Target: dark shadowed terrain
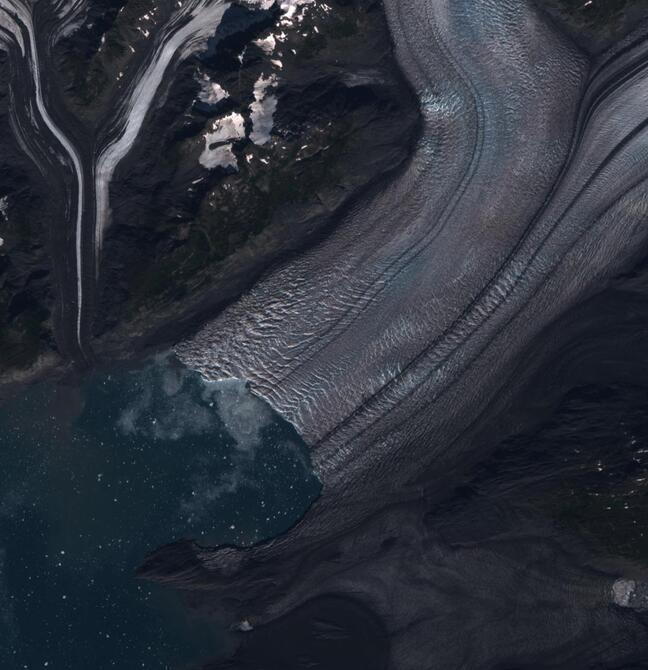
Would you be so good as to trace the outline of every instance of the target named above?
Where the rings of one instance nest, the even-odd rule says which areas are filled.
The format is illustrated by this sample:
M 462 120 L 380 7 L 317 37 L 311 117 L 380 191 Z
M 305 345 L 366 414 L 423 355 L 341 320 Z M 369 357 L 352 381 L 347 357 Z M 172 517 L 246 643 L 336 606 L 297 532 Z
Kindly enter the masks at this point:
M 248 288 L 268 267 L 325 234 L 337 215 L 364 190 L 404 164 L 417 135 L 417 102 L 395 62 L 385 17 L 378 2 L 333 2 L 334 9 L 307 3 L 293 17 L 270 2 L 268 10 L 246 2 L 229 4 L 204 49 L 178 64 L 152 100 L 140 131 L 110 183 L 111 212 L 100 258 L 94 259 L 91 234 L 83 254 L 84 296 L 82 326 L 87 343 L 82 357 L 68 327 L 75 317 L 76 286 L 73 269 L 74 226 L 70 220 L 71 176 L 59 171 L 60 183 L 51 181 L 57 169 L 41 171 L 17 143 L 8 109 L 12 76 L 6 54 L 2 51 L 0 104 L 4 104 L 3 181 L 0 187 L 0 274 L 3 356 L 0 362 L 0 383 L 33 376 L 72 360 L 126 358 L 136 350 L 171 344 Z M 126 82 L 144 68 L 151 51 L 151 35 L 173 15 L 173 2 L 91 0 L 71 30 L 43 44 L 46 89 L 54 118 L 63 119 L 71 137 L 83 147 L 82 163 L 97 155 L 115 133 L 115 114 L 129 91 Z M 46 27 L 53 24 L 54 15 L 41 3 L 36 14 Z M 88 203 L 86 229 L 90 232 L 94 212 Z
M 0 0 L 0 259 L 0 664 L 1 668 L 267 670 L 628 670 L 648 668 L 648 6 L 638 0 L 238 0 Z

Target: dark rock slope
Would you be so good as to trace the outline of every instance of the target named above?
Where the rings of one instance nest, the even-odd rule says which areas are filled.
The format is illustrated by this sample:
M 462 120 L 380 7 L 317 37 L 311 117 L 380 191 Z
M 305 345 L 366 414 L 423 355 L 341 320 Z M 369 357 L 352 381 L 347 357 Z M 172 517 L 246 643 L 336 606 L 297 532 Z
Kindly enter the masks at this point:
M 0 370 L 19 370 L 27 367 L 40 356 L 54 351 L 53 322 L 55 317 L 54 270 L 51 260 L 51 217 L 56 214 L 48 189 L 48 184 L 38 167 L 24 151 L 12 130 L 15 120 L 11 112 L 12 100 L 8 84 L 10 79 L 8 55 L 0 51 L 0 125 L 4 130 L 0 139 Z
M 648 89 L 648 34 L 643 25 L 605 54 L 589 59 L 535 3 L 516 0 L 390 0 L 386 4 L 400 59 L 422 100 L 423 132 L 412 162 L 385 190 L 352 211 L 323 243 L 280 266 L 178 349 L 182 358 L 209 378 L 242 378 L 294 425 L 310 445 L 314 466 L 323 483 L 322 495 L 294 529 L 253 548 L 203 548 L 190 543 L 158 551 L 142 566 L 141 576 L 202 591 L 204 601 L 257 629 L 283 619 L 317 597 L 348 594 L 380 617 L 390 637 L 389 668 L 399 669 L 616 668 L 645 658 L 648 640 L 645 615 L 632 605 L 643 590 L 624 601 L 618 580 L 630 570 L 624 562 L 605 563 L 543 519 L 528 518 L 499 500 L 468 499 L 457 513 L 436 510 L 439 499 L 451 494 L 465 470 L 507 432 L 531 387 L 532 372 L 542 373 L 552 393 L 557 362 L 597 360 L 593 340 L 563 326 L 571 315 L 645 255 L 648 172 L 646 96 Z
M 585 50 L 591 53 L 598 53 L 609 47 L 634 29 L 638 23 L 646 19 L 646 4 L 644 0 L 536 0 L 537 4 L 551 16 L 561 28 Z
M 163 102 L 151 115 L 148 129 L 117 173 L 111 191 L 114 219 L 105 239 L 94 332 L 99 350 L 122 351 L 123 338 L 137 335 L 144 342 L 167 341 L 235 297 L 275 261 L 321 236 L 336 215 L 360 190 L 395 169 L 407 158 L 417 130 L 417 103 L 394 64 L 388 30 L 379 3 L 359 2 L 304 5 L 290 22 L 277 8 L 253 10 L 234 5 L 228 11 L 207 52 L 186 64 L 165 93 Z M 227 160 L 210 170 L 200 163 L 206 134 L 233 122 L 237 124 L 227 142 L 214 138 L 226 152 Z M 257 138 L 254 127 L 255 86 L 261 82 L 274 110 L 265 137 Z
M 19 36 L 4 58 L 0 111 L 4 115 L 2 200 L 9 208 L 0 212 L 0 226 L 7 228 L 6 242 L 0 249 L 3 295 L 0 305 L 3 351 L 0 357 L 0 383 L 33 376 L 71 360 L 87 362 L 130 355 L 141 348 L 172 343 L 239 294 L 276 261 L 326 234 L 340 210 L 350 206 L 357 195 L 403 165 L 418 134 L 418 103 L 395 64 L 390 36 L 380 3 L 369 0 L 346 2 L 236 2 L 229 5 L 213 0 L 206 11 L 223 17 L 214 21 L 211 38 L 170 63 L 137 132 L 109 182 L 106 235 L 96 239 L 97 161 L 136 113 L 127 108 L 132 87 L 146 80 L 145 68 L 160 58 L 155 45 L 177 32 L 179 9 L 171 0 L 92 0 L 81 4 L 38 5 L 32 15 L 46 108 L 78 152 L 85 199 L 80 231 L 75 231 L 73 170 L 22 153 L 11 130 L 8 109 L 27 109 L 31 93 L 25 87 L 24 100 L 11 98 L 32 75 L 21 57 Z M 51 137 L 28 129 L 45 149 Z M 60 7 L 77 8 L 64 21 Z

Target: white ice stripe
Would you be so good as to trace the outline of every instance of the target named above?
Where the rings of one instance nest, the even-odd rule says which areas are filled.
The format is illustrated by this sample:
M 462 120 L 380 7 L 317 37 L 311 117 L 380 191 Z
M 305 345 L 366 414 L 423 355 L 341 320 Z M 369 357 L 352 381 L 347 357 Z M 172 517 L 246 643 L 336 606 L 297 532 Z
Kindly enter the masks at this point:
M 5 8 L 0 8 L 0 43 L 2 40 L 2 34 L 6 33 L 14 37 L 15 40 L 20 48 L 23 58 L 25 55 L 25 47 L 23 38 L 19 27 L 12 17 Z
M 86 0 L 58 0 L 55 6 L 55 10 L 56 9 L 60 18 L 64 18 L 68 17 L 72 14 L 76 14 L 86 3 Z
M 84 180 L 80 157 L 73 145 L 59 128 L 50 116 L 45 106 L 42 94 L 38 54 L 33 27 L 30 21 L 27 27 L 29 32 L 30 46 L 33 58 L 33 72 L 36 91 L 36 98 L 37 106 L 43 120 L 53 134 L 66 151 L 72 160 L 77 177 L 78 184 L 77 195 L 76 239 L 77 289 L 77 317 L 76 328 L 77 342 L 80 348 L 82 347 L 81 338 L 81 331 L 83 300 L 82 269 L 82 224 L 84 189 Z
M 80 158 L 72 144 L 52 119 L 47 110 L 43 99 L 41 83 L 39 61 L 31 13 L 22 5 L 11 0 L 0 0 L 0 8 L 9 13 L 14 13 L 23 24 L 28 33 L 30 50 L 32 58 L 31 70 L 34 81 L 36 96 L 36 105 L 43 121 L 71 158 L 77 177 L 78 185 L 76 231 L 77 296 L 77 317 L 76 328 L 77 342 L 81 348 L 81 325 L 83 301 L 81 241 L 81 232 L 83 205 L 83 175 Z M 20 35 L 20 30 L 16 24 L 16 36 Z
M 28 134 L 22 124 L 19 116 L 16 112 L 16 107 L 13 94 L 10 88 L 10 96 L 11 106 L 9 120 L 11 129 L 21 149 L 25 155 L 29 157 L 39 170 L 44 177 L 45 171 L 42 163 L 29 145 L 27 140 Z
M 189 15 L 190 19 L 185 25 L 174 32 L 158 47 L 158 51 L 149 64 L 140 74 L 139 79 L 132 89 L 125 108 L 126 120 L 119 136 L 100 153 L 95 169 L 96 216 L 95 223 L 95 249 L 97 264 L 100 256 L 103 238 L 109 215 L 109 186 L 116 167 L 129 151 L 138 135 L 166 71 L 176 54 L 180 51 L 180 58 L 186 58 L 207 37 L 215 32 L 225 11 L 229 5 L 221 0 L 203 0 L 189 5 L 183 10 L 182 17 Z
M 87 10 L 87 0 L 60 0 L 56 8 L 61 23 L 52 32 L 49 39 L 49 44 L 56 44 L 61 38 L 70 34 L 82 24 L 84 17 L 84 10 Z

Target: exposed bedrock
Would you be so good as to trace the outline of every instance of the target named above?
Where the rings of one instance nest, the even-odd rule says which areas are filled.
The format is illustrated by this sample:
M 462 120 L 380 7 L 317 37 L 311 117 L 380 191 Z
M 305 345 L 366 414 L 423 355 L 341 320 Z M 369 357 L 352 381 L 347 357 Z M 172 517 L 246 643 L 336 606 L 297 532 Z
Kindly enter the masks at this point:
M 187 344 L 179 346 L 180 354 L 208 377 L 233 376 L 248 380 L 254 390 L 278 408 L 312 445 L 319 473 L 328 481 L 352 461 L 386 465 L 379 451 L 394 459 L 393 444 L 404 447 L 397 424 L 415 414 L 448 385 L 513 314 L 527 303 L 539 270 L 556 264 L 556 247 L 565 252 L 575 236 L 561 234 L 569 227 L 556 226 L 561 192 L 546 206 L 545 200 L 559 174 L 568 150 L 585 79 L 586 63 L 527 8 L 505 4 L 498 8 L 427 3 L 392 11 L 402 61 L 418 89 L 425 117 L 424 137 L 407 173 L 372 201 L 359 203 L 331 239 L 278 270 Z M 406 441 L 429 433 L 419 430 L 407 420 Z M 562 182 L 564 209 L 570 204 L 568 174 Z M 434 414 L 440 418 L 439 406 L 448 400 L 441 395 L 434 404 Z M 533 216 L 545 205 L 547 213 L 536 221 Z M 570 181 L 576 181 L 581 161 L 577 162 Z M 367 451 L 358 444 L 375 445 Z
M 605 2 L 580 2 L 580 0 L 536 0 L 537 5 L 547 11 L 550 16 L 583 48 L 590 53 L 598 54 L 635 29 L 638 23 L 646 19 L 644 0 L 609 0 Z
M 402 502 L 441 495 L 477 452 L 485 422 L 509 406 L 527 377 L 523 364 L 544 330 L 636 261 L 646 242 L 648 144 L 646 42 L 636 34 L 591 65 L 530 3 L 513 1 L 386 2 L 399 59 L 422 101 L 424 132 L 408 170 L 372 199 L 357 204 L 330 238 L 272 273 L 178 350 L 183 360 L 209 378 L 240 377 L 288 419 L 309 443 L 324 493 L 299 524 L 286 535 L 254 548 L 206 550 L 187 544 L 158 551 L 141 570 L 144 576 L 194 588 L 208 588 L 215 603 L 254 623 L 268 622 L 321 592 L 351 592 L 376 610 L 404 646 L 390 655 L 393 668 L 515 667 L 516 659 L 532 664 L 541 652 L 549 667 L 590 667 L 595 656 L 612 667 L 646 648 L 642 622 L 611 607 L 613 575 L 596 572 L 536 531 L 509 554 L 506 541 L 494 538 L 479 545 L 448 548 L 423 528 L 421 502 Z M 483 608 L 471 627 L 475 643 L 464 648 L 455 633 L 471 619 L 465 612 L 449 626 L 453 584 L 475 594 Z M 392 560 L 382 559 L 393 548 L 381 545 L 393 530 L 406 547 Z M 604 630 L 620 640 L 615 651 L 592 642 Z M 532 592 L 534 607 L 523 605 Z
M 631 598 L 642 599 L 641 586 L 634 581 L 629 586 L 589 566 L 583 568 L 583 550 L 561 545 L 551 527 L 538 524 L 532 517 L 524 519 L 514 509 L 486 504 L 479 499 L 465 505 L 461 515 L 453 513 L 426 515 L 424 505 L 396 506 L 364 522 L 352 533 L 332 541 L 295 564 L 270 563 L 256 570 L 256 582 L 236 578 L 243 623 L 240 650 L 231 663 L 215 664 L 213 668 L 263 668 L 289 670 L 306 667 L 339 668 L 395 668 L 412 670 L 468 668 L 618 668 L 623 663 L 641 659 L 648 640 L 645 615 L 631 608 Z M 344 621 L 344 606 L 331 613 L 318 607 L 312 622 L 305 622 L 300 608 L 313 599 L 335 596 L 350 598 L 376 617 L 383 630 L 371 637 L 366 627 L 361 633 Z M 279 581 L 295 600 L 280 616 L 263 626 L 254 618 L 255 607 L 266 604 L 264 593 Z M 372 650 L 378 657 L 351 665 L 341 656 L 335 664 L 322 662 L 335 643 L 346 636 L 358 657 Z M 304 636 L 329 646 L 322 650 L 303 644 Z M 625 606 L 614 602 L 615 595 L 631 591 Z M 293 622 L 289 632 L 277 625 L 284 619 Z M 286 584 L 286 569 L 291 576 Z
M 251 550 L 241 572 L 218 573 L 209 551 L 183 544 L 156 554 L 141 573 L 196 590 L 191 597 L 218 610 L 225 609 L 242 629 L 240 650 L 233 660 L 205 665 L 211 670 L 219 668 L 286 670 L 305 667 L 374 668 L 603 668 L 607 670 L 640 667 L 648 644 L 646 608 L 647 554 L 642 563 L 606 559 L 557 529 L 531 502 L 537 495 L 538 481 L 549 480 L 557 487 L 564 472 L 543 469 L 529 454 L 518 457 L 521 473 L 492 472 L 488 461 L 477 471 L 495 480 L 495 489 L 487 482 L 478 488 L 460 472 L 447 472 L 447 484 L 410 503 L 393 504 L 340 532 L 330 523 L 317 542 L 285 544 L 269 559 Z M 489 447 L 519 425 L 532 430 L 528 415 L 543 422 L 565 390 L 575 385 L 627 383 L 645 379 L 645 367 L 637 370 L 637 361 L 647 361 L 648 293 L 645 274 L 621 280 L 553 323 L 507 376 L 511 397 L 503 401 L 516 411 L 502 420 L 495 407 L 471 434 L 471 444 Z M 591 523 L 600 525 L 615 556 L 622 531 L 610 533 L 601 517 L 591 517 Z M 345 603 L 346 598 L 367 611 L 351 618 Z M 637 546 L 644 527 L 639 525 L 628 539 L 630 546 Z M 343 596 L 331 609 L 319 600 Z M 378 502 L 388 484 L 375 491 Z M 587 435 L 581 435 L 581 444 L 588 450 Z M 344 652 L 353 649 L 352 661 Z
M 78 354 L 80 297 L 78 277 L 81 270 L 81 260 L 77 245 L 83 208 L 84 188 L 82 177 L 82 160 L 75 146 L 78 137 L 52 109 L 49 87 L 43 74 L 47 69 L 47 40 L 40 24 L 49 26 L 56 7 L 41 3 L 4 0 L 0 4 L 0 47 L 3 63 L 3 85 L 7 107 L 5 147 L 15 144 L 21 151 L 11 148 L 5 154 L 4 180 L 2 185 L 3 219 L 9 229 L 7 239 L 0 252 L 4 267 L 12 267 L 14 278 L 4 283 L 5 295 L 11 307 L 1 316 L 4 332 L 10 342 L 18 340 L 19 344 L 9 346 L 0 362 L 0 369 L 10 372 L 1 381 L 17 381 L 28 378 L 34 370 L 52 367 Z M 24 281 L 16 282 L 15 277 L 20 275 Z M 15 188 L 25 178 L 22 188 Z
M 53 264 L 47 250 L 49 233 L 48 218 L 44 205 L 46 201 L 52 202 L 51 192 L 43 175 L 24 152 L 13 134 L 7 133 L 1 138 L 0 190 L 0 318 L 4 324 L 0 336 L 3 359 L 16 367 L 29 362 L 52 345 L 52 320 L 54 298 L 51 288 Z M 11 127 L 11 93 L 7 84 L 10 79 L 10 60 L 7 54 L 0 53 L 0 122 L 5 129 Z
M 294 17 L 281 2 L 265 10 L 232 5 L 204 51 L 185 63 L 154 103 L 145 128 L 118 169 L 111 184 L 112 220 L 107 228 L 98 287 L 99 307 L 94 325 L 95 347 L 120 354 L 126 337 L 140 345 L 180 340 L 251 286 L 266 269 L 325 234 L 358 194 L 379 182 L 406 162 L 416 139 L 418 116 L 417 100 L 396 66 L 385 18 L 379 3 L 358 1 L 297 3 Z M 263 122 L 256 115 L 262 88 L 270 111 Z
M 0 357 L 0 391 L 12 379 L 37 377 L 47 368 L 81 366 L 171 344 L 217 313 L 272 265 L 324 235 L 357 196 L 404 166 L 417 137 L 419 114 L 416 98 L 396 64 L 382 5 L 374 0 L 277 2 L 206 0 L 112 0 L 62 1 L 0 0 L 0 39 L 3 97 L 8 109 L 7 144 L 14 134 L 25 157 L 6 154 L 13 181 L 25 162 L 43 178 L 50 198 L 44 230 L 23 235 L 47 256 L 52 268 L 40 278 L 38 292 L 6 281 L 3 302 L 25 303 L 35 333 L 19 356 Z M 26 204 L 7 190 L 0 189 L 1 217 L 26 218 Z M 9 236 L 0 258 L 27 276 L 33 261 L 15 250 Z M 13 312 L 0 315 L 0 326 L 17 331 Z

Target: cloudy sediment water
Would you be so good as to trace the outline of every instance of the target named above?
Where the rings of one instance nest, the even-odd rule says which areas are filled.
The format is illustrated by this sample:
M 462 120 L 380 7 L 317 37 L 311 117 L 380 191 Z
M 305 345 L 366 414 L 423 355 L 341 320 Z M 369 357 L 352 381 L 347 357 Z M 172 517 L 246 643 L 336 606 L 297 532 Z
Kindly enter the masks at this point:
M 90 657 L 95 668 L 166 668 L 219 652 L 219 624 L 196 615 L 189 618 L 180 597 L 162 593 L 134 577 L 134 571 L 147 553 L 162 544 L 188 537 L 206 545 L 223 543 L 250 544 L 277 534 L 298 520 L 320 489 L 309 469 L 307 452 L 293 429 L 247 391 L 244 382 L 207 383 L 170 357 L 160 357 L 137 369 L 97 375 L 74 387 L 40 385 L 0 409 L 0 444 L 6 459 L 0 478 L 0 659 L 1 667 L 86 669 Z

